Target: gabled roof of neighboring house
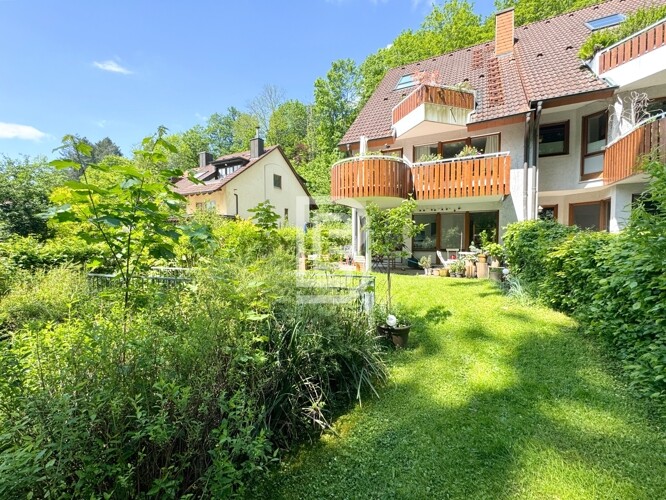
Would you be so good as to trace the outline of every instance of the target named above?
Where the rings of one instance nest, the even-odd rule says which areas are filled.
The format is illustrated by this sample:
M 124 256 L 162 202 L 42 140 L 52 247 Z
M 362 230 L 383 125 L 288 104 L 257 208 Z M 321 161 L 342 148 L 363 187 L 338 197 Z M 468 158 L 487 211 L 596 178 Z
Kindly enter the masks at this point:
M 241 152 L 224 155 L 217 158 L 207 165 L 192 170 L 190 173 L 204 183 L 202 184 L 196 184 L 192 182 L 186 177 L 179 179 L 175 184 L 175 191 L 179 194 L 186 196 L 200 194 L 208 194 L 216 191 L 263 159 L 276 150 L 278 151 L 292 172 L 311 201 L 311 205 L 315 204 L 308 191 L 303 178 L 297 173 L 285 155 L 281 147 L 278 145 L 266 148 L 263 154 L 255 158 L 251 158 L 250 151 Z M 225 164 L 236 164 L 238 163 L 242 165 L 233 172 L 219 179 L 214 178 L 218 166 Z
M 357 142 L 362 135 L 372 139 L 392 137 L 392 109 L 417 87 L 412 87 L 396 90 L 396 85 L 402 76 L 422 72 L 439 75 L 441 85 L 454 86 L 468 82 L 476 92 L 477 108 L 470 118 L 472 123 L 507 117 L 528 111 L 532 103 L 537 101 L 612 89 L 609 83 L 597 77 L 578 57 L 578 50 L 591 32 L 585 22 L 618 13 L 625 14 L 643 7 L 666 3 L 666 0 L 610 0 L 603 3 L 523 26 L 515 28 L 513 54 L 495 57 L 495 42 L 491 41 L 389 70 L 341 141 L 341 145 Z

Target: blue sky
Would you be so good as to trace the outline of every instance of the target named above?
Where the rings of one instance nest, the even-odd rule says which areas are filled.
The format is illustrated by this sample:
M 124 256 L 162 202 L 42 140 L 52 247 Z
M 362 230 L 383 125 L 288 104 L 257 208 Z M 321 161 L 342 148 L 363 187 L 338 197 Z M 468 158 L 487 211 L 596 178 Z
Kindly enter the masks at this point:
M 231 106 L 241 109 L 269 83 L 285 89 L 287 97 L 311 103 L 314 79 L 327 73 L 333 59 L 351 58 L 358 62 L 379 48 L 388 45 L 402 30 L 418 27 L 432 4 L 423 0 L 258 0 L 239 2 L 204 0 L 179 1 L 171 0 L 0 0 L 0 154 L 15 157 L 21 154 L 50 156 L 64 134 L 75 133 L 96 141 L 108 135 L 127 154 L 144 136 L 152 134 L 159 124 L 180 132 Z M 475 10 L 485 16 L 493 12 L 492 0 L 475 1 Z

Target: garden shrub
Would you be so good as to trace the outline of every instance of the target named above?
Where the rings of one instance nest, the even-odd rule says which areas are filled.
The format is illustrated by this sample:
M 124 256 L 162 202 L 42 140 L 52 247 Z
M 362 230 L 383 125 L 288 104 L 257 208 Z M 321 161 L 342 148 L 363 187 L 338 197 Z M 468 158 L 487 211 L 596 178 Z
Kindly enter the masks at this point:
M 48 322 L 60 321 L 66 318 L 77 304 L 85 299 L 88 290 L 86 279 L 81 271 L 66 266 L 45 271 L 41 269 L 31 274 L 23 273 L 21 278 L 16 280 L 11 290 L 5 296 L 0 298 L 0 331 L 4 329 L 15 330 L 29 322 L 38 322 L 42 324 Z
M 251 261 L 231 252 L 212 257 L 197 271 L 194 281 L 180 288 L 164 289 L 145 283 L 130 303 L 129 315 L 122 305 L 122 290 L 106 289 L 103 295 L 91 294 L 76 314 L 57 315 L 50 321 L 29 321 L 13 331 L 10 339 L 0 344 L 0 497 L 211 497 L 242 496 L 246 483 L 278 459 L 279 451 L 325 427 L 332 416 L 386 377 L 381 348 L 357 303 L 325 305 L 300 301 L 291 252 L 282 251 L 277 234 L 271 251 Z M 244 225 L 224 229 L 229 240 L 235 238 L 237 248 L 252 249 L 257 236 Z M 53 270 L 31 284 L 34 296 L 44 295 L 60 270 Z
M 544 277 L 547 256 L 563 241 L 578 230 L 574 227 L 564 226 L 553 220 L 530 220 L 511 224 L 507 227 L 503 239 L 506 255 L 506 259 L 514 275 L 519 276 L 525 288 L 532 294 L 536 294 L 536 289 Z
M 0 243 L 0 258 L 6 259 L 18 268 L 28 270 L 52 268 L 69 263 L 80 265 L 90 264 L 94 262 L 99 262 L 94 266 L 102 270 L 105 259 L 105 252 L 101 246 L 87 243 L 82 239 L 75 236 L 57 237 L 43 241 L 31 236 L 14 236 Z

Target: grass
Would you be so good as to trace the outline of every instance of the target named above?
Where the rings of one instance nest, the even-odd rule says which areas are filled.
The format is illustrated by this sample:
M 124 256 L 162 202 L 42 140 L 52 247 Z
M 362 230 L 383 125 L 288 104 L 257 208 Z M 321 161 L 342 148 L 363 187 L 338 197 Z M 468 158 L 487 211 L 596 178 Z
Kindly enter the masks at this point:
M 410 339 L 411 348 L 392 356 L 391 382 L 381 393 L 381 398 L 367 401 L 336 421 L 335 432 L 328 433 L 315 444 L 298 450 L 263 484 L 265 497 L 278 498 L 666 498 L 666 435 L 663 416 L 650 416 L 650 404 L 634 399 L 595 340 L 580 336 L 573 320 L 547 309 L 526 305 L 502 296 L 490 282 L 474 280 L 396 276 L 394 287 L 396 299 L 414 312 L 415 320 Z

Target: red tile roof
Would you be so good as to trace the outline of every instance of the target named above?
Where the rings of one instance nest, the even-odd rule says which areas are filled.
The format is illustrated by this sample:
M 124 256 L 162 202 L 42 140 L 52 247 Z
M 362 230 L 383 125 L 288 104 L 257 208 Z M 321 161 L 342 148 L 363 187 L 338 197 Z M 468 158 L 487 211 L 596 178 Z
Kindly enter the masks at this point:
M 179 179 L 175 184 L 175 191 L 179 194 L 183 195 L 206 194 L 216 191 L 222 187 L 232 179 L 236 177 L 280 146 L 267 147 L 263 155 L 250 160 L 250 151 L 229 154 L 219 157 L 209 164 L 204 167 L 200 167 L 190 172 L 195 176 L 200 176 L 198 177 L 206 183 L 197 185 L 186 178 Z M 232 173 L 218 180 L 210 180 L 216 169 L 215 164 L 235 159 L 240 159 L 246 163 Z
M 402 76 L 423 71 L 441 75 L 440 85 L 455 85 L 468 82 L 477 93 L 477 108 L 471 119 L 472 123 L 515 115 L 530 110 L 530 102 L 612 88 L 607 82 L 597 77 L 577 56 L 579 48 L 591 32 L 585 22 L 616 13 L 628 13 L 643 7 L 666 3 L 666 0 L 610 0 L 603 3 L 516 28 L 514 51 L 509 55 L 495 57 L 495 42 L 488 42 L 389 70 L 339 144 L 356 143 L 361 135 L 374 139 L 391 137 L 392 108 L 413 91 L 414 87 L 395 90 L 396 84 Z

